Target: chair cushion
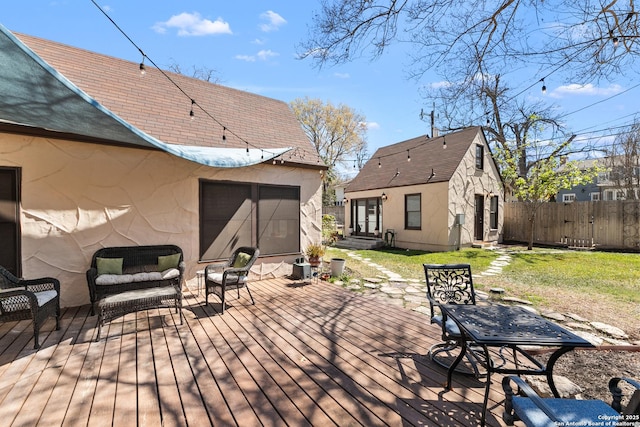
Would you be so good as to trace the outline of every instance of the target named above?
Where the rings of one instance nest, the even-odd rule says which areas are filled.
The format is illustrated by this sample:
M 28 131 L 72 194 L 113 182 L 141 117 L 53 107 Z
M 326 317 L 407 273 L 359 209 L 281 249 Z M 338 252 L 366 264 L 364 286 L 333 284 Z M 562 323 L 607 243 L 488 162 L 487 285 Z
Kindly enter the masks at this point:
M 56 298 L 58 294 L 57 295 L 57 291 L 53 290 L 49 290 L 45 291 L 35 292 L 35 296 L 37 297 L 38 305 L 40 307 L 41 307 L 48 302 Z
M 553 411 L 565 425 L 585 426 L 594 425 L 603 425 L 608 416 L 617 417 L 620 415 L 610 406 L 601 400 L 583 400 L 573 399 L 543 398 L 544 403 L 552 409 Z M 558 423 L 551 421 L 544 412 L 533 403 L 532 400 L 526 397 L 514 396 L 513 401 L 514 412 L 523 422 L 527 426 L 554 427 L 558 427 Z M 615 421 L 618 418 L 608 418 Z
M 181 254 L 177 253 L 177 254 L 168 255 L 164 256 L 158 256 L 158 271 L 164 271 L 173 268 L 177 268 L 179 264 Z
M 232 266 L 234 268 L 242 268 L 246 266 L 251 259 L 252 255 L 243 252 L 239 252 Z
M 447 319 L 446 323 L 446 327 L 445 329 L 449 335 L 456 336 L 461 336 L 461 333 L 459 328 L 457 324 L 452 320 L 451 319 Z M 436 315 L 432 317 L 431 322 L 436 324 L 442 327 L 442 315 Z
M 122 270 L 123 258 L 104 258 L 96 257 L 96 263 L 97 271 L 98 275 L 109 274 L 122 274 Z
M 137 282 L 166 280 L 179 277 L 180 273 L 177 268 L 172 268 L 159 272 L 142 272 L 134 274 L 123 274 L 119 275 L 115 274 L 107 274 L 99 275 L 95 280 L 96 285 L 116 285 Z
M 245 276 L 240 276 L 238 279 L 238 276 L 234 274 L 231 274 L 227 275 L 227 281 L 231 283 L 246 283 L 247 281 L 247 277 Z M 223 280 L 223 273 L 210 273 L 208 276 L 208 280 L 212 281 L 218 284 L 222 284 Z

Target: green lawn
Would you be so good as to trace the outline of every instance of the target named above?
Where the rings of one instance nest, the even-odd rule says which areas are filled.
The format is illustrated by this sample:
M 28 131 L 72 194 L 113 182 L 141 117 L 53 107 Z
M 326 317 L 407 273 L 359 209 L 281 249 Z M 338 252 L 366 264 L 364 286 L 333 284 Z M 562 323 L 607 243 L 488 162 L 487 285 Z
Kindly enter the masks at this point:
M 476 289 L 487 291 L 492 287 L 500 287 L 506 289 L 506 295 L 527 299 L 537 308 L 576 313 L 593 320 L 603 321 L 624 326 L 634 335 L 640 334 L 640 254 L 586 251 L 576 251 L 534 248 L 531 252 L 520 246 L 508 247 L 512 260 L 499 275 L 491 276 L 481 275 L 500 254 L 487 249 L 465 249 L 458 251 L 433 253 L 392 249 L 354 251 L 361 256 L 400 274 L 405 278 L 424 279 L 423 263 L 467 263 L 471 265 Z M 365 264 L 347 256 L 347 267 L 351 275 L 357 277 L 374 277 L 381 273 Z M 329 247 L 324 258 L 328 260 L 333 257 L 345 257 L 345 252 Z

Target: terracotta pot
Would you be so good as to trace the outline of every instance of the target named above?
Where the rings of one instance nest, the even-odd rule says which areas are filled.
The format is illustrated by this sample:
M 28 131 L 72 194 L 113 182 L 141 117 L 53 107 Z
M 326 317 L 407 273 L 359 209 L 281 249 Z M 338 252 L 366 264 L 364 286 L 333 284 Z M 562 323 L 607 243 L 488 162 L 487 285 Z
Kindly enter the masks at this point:
M 309 257 L 309 264 L 314 267 L 318 267 L 321 263 L 321 258 L 319 257 Z

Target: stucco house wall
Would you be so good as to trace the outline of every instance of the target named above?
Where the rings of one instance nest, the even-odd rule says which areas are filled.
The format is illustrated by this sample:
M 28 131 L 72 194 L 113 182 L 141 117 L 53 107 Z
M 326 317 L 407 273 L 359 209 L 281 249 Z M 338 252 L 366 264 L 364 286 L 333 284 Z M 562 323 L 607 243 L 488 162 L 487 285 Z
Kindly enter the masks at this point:
M 158 151 L 0 133 L 0 166 L 21 168 L 21 197 L 20 214 L 22 271 L 24 277 L 54 276 L 61 281 L 61 305 L 78 306 L 89 302 L 85 273 L 96 250 L 101 247 L 158 244 L 177 244 L 184 252 L 187 284 L 194 285 L 196 272 L 204 267 L 199 262 L 199 179 L 290 185 L 300 185 L 301 249 L 310 241 L 318 241 L 321 230 L 321 177 L 317 170 L 281 165 L 261 164 L 250 167 L 227 169 L 204 166 Z M 262 257 L 252 270 L 256 277 L 272 277 L 290 273 L 292 256 Z

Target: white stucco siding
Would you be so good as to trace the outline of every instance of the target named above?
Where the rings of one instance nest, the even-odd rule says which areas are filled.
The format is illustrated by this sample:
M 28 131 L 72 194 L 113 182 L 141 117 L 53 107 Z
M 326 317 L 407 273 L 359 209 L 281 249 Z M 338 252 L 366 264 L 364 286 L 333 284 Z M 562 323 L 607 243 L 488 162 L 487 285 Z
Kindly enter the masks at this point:
M 461 246 L 469 246 L 474 242 L 475 196 L 482 195 L 484 199 L 483 230 L 483 241 L 498 241 L 502 230 L 503 206 L 502 187 L 498 172 L 492 159 L 489 150 L 482 137 L 478 134 L 449 182 L 449 191 L 450 197 L 448 223 L 450 230 L 458 227 L 455 223 L 457 214 L 465 214 L 465 224 L 460 228 Z M 498 196 L 498 228 L 493 230 L 489 228 L 490 212 L 490 198 L 493 194 Z M 476 144 L 484 144 L 484 158 L 482 171 L 476 168 Z M 457 234 L 457 230 L 453 235 Z
M 85 274 L 94 252 L 100 247 L 157 244 L 176 244 L 182 248 L 187 266 L 186 280 L 195 280 L 195 272 L 204 267 L 198 262 L 199 252 L 199 179 L 300 186 L 301 210 L 301 248 L 311 241 L 319 241 L 321 237 L 321 177 L 317 170 L 280 166 L 262 165 L 233 169 L 211 168 L 181 159 L 162 152 L 4 134 L 0 134 L 0 166 L 21 168 L 21 203 L 20 212 L 23 277 L 54 276 L 62 282 L 62 306 L 74 306 L 89 303 Z M 259 275 L 281 275 L 291 271 L 281 258 L 267 258 L 253 269 Z

